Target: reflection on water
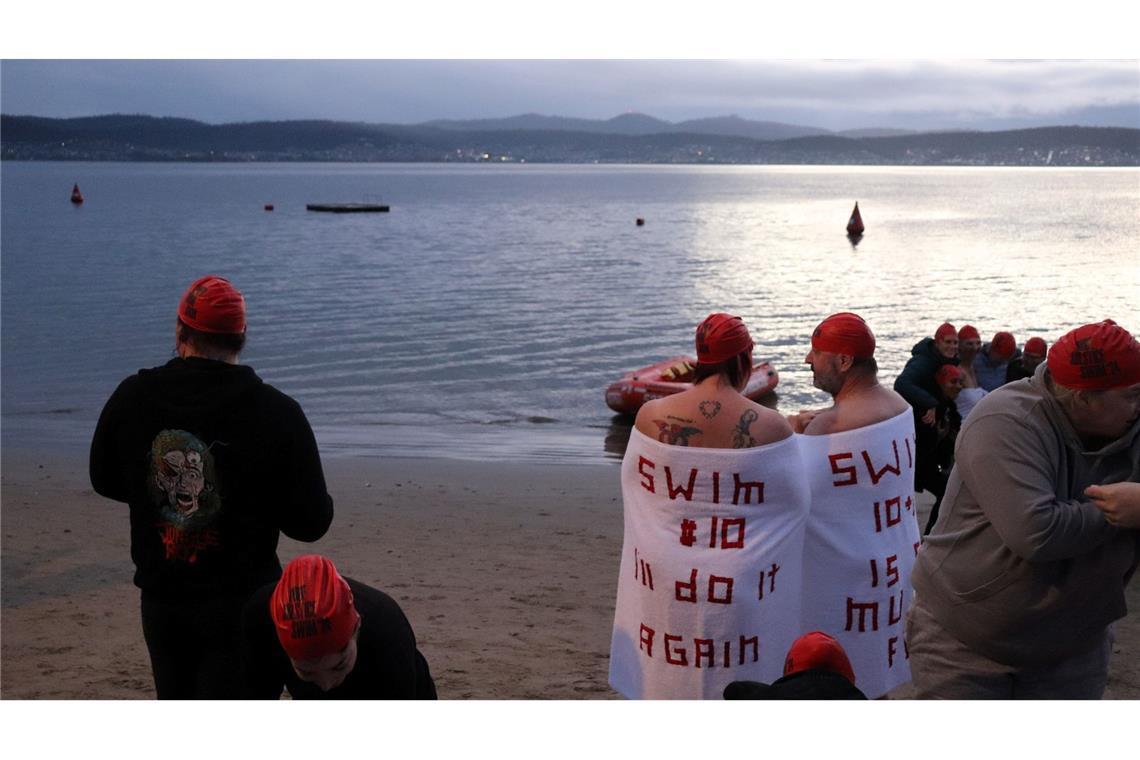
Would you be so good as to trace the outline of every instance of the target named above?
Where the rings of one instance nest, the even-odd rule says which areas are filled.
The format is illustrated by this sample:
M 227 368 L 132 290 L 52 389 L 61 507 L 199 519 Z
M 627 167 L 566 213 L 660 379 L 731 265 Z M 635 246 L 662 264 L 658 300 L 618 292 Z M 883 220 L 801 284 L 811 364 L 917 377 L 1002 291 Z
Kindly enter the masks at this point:
M 633 418 L 622 415 L 615 415 L 606 431 L 604 442 L 604 450 L 607 458 L 621 460 L 624 456 L 633 427 Z
M 598 460 L 616 454 L 613 425 L 603 390 L 626 371 L 692 350 L 694 327 L 713 310 L 740 314 L 753 332 L 756 359 L 770 361 L 780 374 L 781 413 L 827 405 L 804 363 L 812 328 L 830 312 L 857 311 L 876 333 L 881 380 L 893 382 L 915 343 L 944 321 L 975 324 L 987 337 L 1000 329 L 1051 341 L 1075 324 L 1108 317 L 1139 330 L 1140 183 L 1137 170 L 849 167 L 764 167 L 130 164 L 5 162 L 2 181 L 2 401 L 4 434 L 35 435 L 48 411 L 83 428 L 82 439 L 118 381 L 138 368 L 162 364 L 171 353 L 175 304 L 188 283 L 207 271 L 229 277 L 244 291 L 249 308 L 249 338 L 243 361 L 302 404 L 323 446 L 398 454 L 410 450 L 426 456 Z M 303 210 L 315 198 L 359 199 L 381 194 L 392 210 L 386 215 L 318 215 Z M 857 246 L 842 236 L 854 196 L 873 225 Z M 67 196 L 78 181 L 87 201 L 74 209 Z

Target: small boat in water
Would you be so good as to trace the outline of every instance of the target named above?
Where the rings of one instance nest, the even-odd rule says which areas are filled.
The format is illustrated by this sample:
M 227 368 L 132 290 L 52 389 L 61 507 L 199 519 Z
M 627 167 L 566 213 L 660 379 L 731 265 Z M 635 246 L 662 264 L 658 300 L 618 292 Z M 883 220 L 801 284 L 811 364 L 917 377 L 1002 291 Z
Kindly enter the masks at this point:
M 390 210 L 388 205 L 362 203 L 333 203 L 329 204 L 307 204 L 306 209 L 310 211 L 338 213 L 354 213 L 387 212 Z
M 858 206 L 858 202 L 856 202 L 852 213 L 846 228 L 848 236 L 853 236 L 862 235 L 865 229 Z
M 644 403 L 651 400 L 668 396 L 691 388 L 695 364 L 695 358 L 683 355 L 673 357 L 643 368 L 628 373 L 610 385 L 605 392 L 606 403 L 615 412 L 633 416 Z M 743 392 L 745 396 L 754 401 L 772 392 L 779 381 L 778 372 L 767 362 L 754 364 L 751 376 Z
M 78 205 L 82 204 L 84 200 L 77 183 L 74 184 L 70 199 L 71 203 Z

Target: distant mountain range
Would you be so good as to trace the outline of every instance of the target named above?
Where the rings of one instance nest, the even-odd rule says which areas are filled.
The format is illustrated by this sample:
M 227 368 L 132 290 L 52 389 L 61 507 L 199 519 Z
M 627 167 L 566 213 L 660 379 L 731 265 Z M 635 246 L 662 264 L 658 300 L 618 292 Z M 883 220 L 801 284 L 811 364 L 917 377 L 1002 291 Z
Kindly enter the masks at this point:
M 604 121 L 529 114 L 500 119 L 434 121 L 412 125 L 327 121 L 268 121 L 213 125 L 188 119 L 129 115 L 113 115 L 65 119 L 9 115 L 0 116 L 0 157 L 6 160 L 461 162 L 779 164 L 1140 166 L 1140 129 L 1107 127 L 1045 127 L 1004 131 L 918 132 L 888 129 L 856 130 L 838 133 L 815 128 L 728 116 L 673 123 L 631 112 Z
M 681 133 L 744 137 L 765 141 L 817 135 L 837 134 L 850 137 L 893 136 L 915 133 L 910 130 L 886 129 L 866 129 L 837 132 L 818 128 L 776 122 L 748 120 L 735 115 L 691 120 L 673 123 L 639 113 L 628 113 L 606 120 L 597 120 L 529 114 L 497 119 L 462 120 L 438 120 L 425 122 L 418 126 L 464 131 L 547 130 L 636 136 L 669 133 Z

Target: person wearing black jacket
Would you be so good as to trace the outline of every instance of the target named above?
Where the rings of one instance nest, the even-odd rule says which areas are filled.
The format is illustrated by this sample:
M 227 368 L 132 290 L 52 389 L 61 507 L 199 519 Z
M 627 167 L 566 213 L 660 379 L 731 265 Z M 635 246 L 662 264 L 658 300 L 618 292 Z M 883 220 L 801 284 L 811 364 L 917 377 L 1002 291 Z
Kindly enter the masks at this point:
M 1005 383 L 1028 378 L 1033 376 L 1037 368 L 1046 358 L 1048 347 L 1044 339 L 1036 336 L 1027 340 L 1020 355 L 1011 360 L 1007 366 Z
M 208 275 L 192 284 L 180 302 L 176 327 L 176 358 L 159 367 L 143 370 L 123 380 L 105 405 L 95 430 L 90 453 L 90 479 L 96 493 L 130 506 L 131 555 L 135 565 L 134 582 L 141 590 L 142 625 L 159 698 L 233 698 L 241 695 L 239 623 L 242 606 L 254 590 L 280 576 L 281 566 L 276 553 L 280 533 L 300 541 L 316 541 L 328 530 L 333 514 L 315 438 L 298 402 L 263 382 L 251 368 L 237 363 L 245 338 L 245 303 L 241 293 L 223 278 Z
M 937 520 L 951 470 L 954 464 L 954 446 L 963 421 L 954 402 L 962 389 L 963 374 L 960 368 L 951 364 L 945 364 L 936 373 L 939 405 L 935 409 L 936 420 L 934 426 L 920 425 L 916 419 L 914 488 L 916 493 L 925 490 L 936 497 L 922 534 L 929 534 Z
M 927 337 L 916 343 L 912 350 L 912 355 L 894 384 L 894 389 L 915 409 L 916 423 L 934 427 L 936 421 L 936 410 L 939 405 L 938 385 L 934 376 L 944 364 L 958 364 L 958 333 L 951 323 L 943 323 L 936 332 L 934 338 Z
M 287 565 L 280 581 L 260 588 L 245 605 L 242 621 L 244 682 L 246 698 L 279 699 L 285 687 L 292 699 L 437 699 L 436 691 L 427 661 L 419 651 L 411 625 L 397 603 L 384 592 L 350 578 L 341 577 L 332 562 L 319 554 L 298 557 Z

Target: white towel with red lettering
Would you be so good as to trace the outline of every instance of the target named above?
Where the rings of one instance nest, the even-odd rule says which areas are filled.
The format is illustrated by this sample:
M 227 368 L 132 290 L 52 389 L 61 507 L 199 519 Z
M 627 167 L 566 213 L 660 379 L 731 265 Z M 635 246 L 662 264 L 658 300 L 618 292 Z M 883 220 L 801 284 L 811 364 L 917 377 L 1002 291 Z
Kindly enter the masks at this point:
M 910 573 L 920 541 L 914 498 L 914 424 L 910 408 L 896 417 L 867 427 L 825 436 L 798 436 L 812 496 L 804 547 L 802 624 L 805 630 L 820 630 L 835 637 L 845 649 L 854 667 L 857 686 L 872 699 L 911 679 L 904 639 L 905 613 L 911 599 Z
M 659 442 L 634 429 L 622 463 L 624 537 L 610 658 L 610 685 L 627 698 L 720 699 L 725 686 L 733 680 L 771 681 L 781 676 L 785 652 L 799 633 L 802 551 L 808 495 L 797 437 L 760 447 L 736 450 L 679 447 Z

